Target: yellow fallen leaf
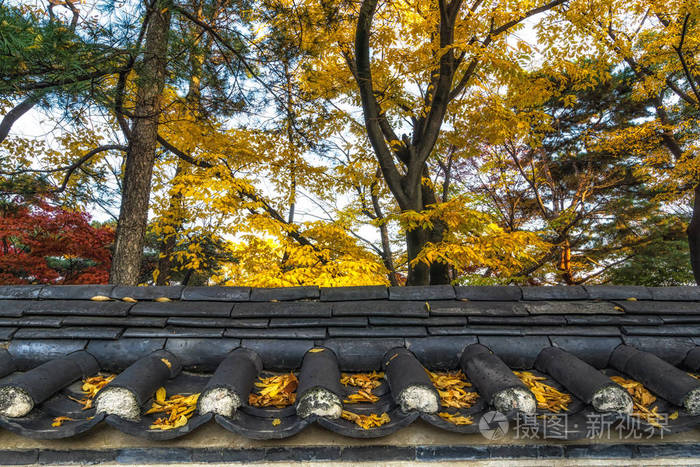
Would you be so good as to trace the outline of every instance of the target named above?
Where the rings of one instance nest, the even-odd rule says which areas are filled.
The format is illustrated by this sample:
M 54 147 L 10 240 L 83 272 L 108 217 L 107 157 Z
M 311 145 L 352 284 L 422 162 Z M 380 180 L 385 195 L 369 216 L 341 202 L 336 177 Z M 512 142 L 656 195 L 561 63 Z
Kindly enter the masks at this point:
M 677 410 L 667 417 L 671 420 L 675 420 L 679 417 L 679 413 Z
M 122 298 L 122 301 L 130 303 L 137 303 L 137 300 L 133 298 L 129 297 L 126 297 Z
M 75 421 L 75 419 L 65 416 L 58 416 L 60 417 L 55 417 L 51 426 L 54 427 L 60 427 L 64 422 L 69 421 Z
M 447 412 L 441 412 L 437 415 L 445 420 L 456 425 L 468 425 L 473 424 L 473 418 L 468 416 L 464 416 L 456 414 L 451 414 Z
M 314 348 L 310 350 L 309 349 L 309 353 L 317 353 L 322 352 L 326 349 L 320 348 Z
M 155 397 L 155 399 L 158 403 L 163 404 L 165 403 L 166 393 L 166 391 L 164 387 L 160 387 L 156 392 Z
M 281 420 L 279 418 L 275 418 L 274 420 L 273 418 L 272 424 L 273 426 L 277 426 L 281 424 Z
M 633 297 L 630 297 L 625 300 L 629 301 L 637 301 L 637 298 Z
M 172 300 L 166 297 L 159 297 L 154 300 L 157 302 L 169 302 Z
M 95 301 L 109 301 L 111 300 L 109 297 L 101 295 L 92 296 L 90 300 Z
M 164 358 L 159 359 L 169 368 L 172 368 L 172 366 L 171 362 L 168 359 Z
M 533 373 L 525 371 L 515 371 L 516 376 L 528 387 L 535 397 L 538 407 L 549 411 L 555 413 L 568 410 L 568 404 L 573 400 L 570 394 L 559 391 L 553 387 L 542 382 L 547 378 L 535 376 Z

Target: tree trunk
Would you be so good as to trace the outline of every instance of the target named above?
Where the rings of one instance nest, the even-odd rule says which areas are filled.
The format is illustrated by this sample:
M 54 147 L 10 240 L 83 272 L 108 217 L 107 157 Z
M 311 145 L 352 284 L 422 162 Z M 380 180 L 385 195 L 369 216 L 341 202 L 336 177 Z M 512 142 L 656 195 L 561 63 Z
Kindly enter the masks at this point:
M 427 240 L 427 231 L 418 228 L 406 232 L 408 268 L 408 276 L 406 285 L 429 285 L 430 281 L 430 267 L 422 262 L 412 265 L 410 264 L 418 255 L 423 248 Z
M 123 191 L 109 283 L 121 285 L 137 285 L 139 276 L 147 223 L 152 174 L 157 140 L 158 122 L 166 73 L 168 39 L 171 13 L 167 1 L 157 2 L 150 17 L 142 62 L 137 69 L 138 76 L 136 98 L 133 123 L 123 178 Z
M 700 183 L 695 187 L 694 194 L 694 201 L 691 221 L 688 226 L 687 231 L 689 245 L 691 266 L 695 280 L 697 285 L 700 285 Z

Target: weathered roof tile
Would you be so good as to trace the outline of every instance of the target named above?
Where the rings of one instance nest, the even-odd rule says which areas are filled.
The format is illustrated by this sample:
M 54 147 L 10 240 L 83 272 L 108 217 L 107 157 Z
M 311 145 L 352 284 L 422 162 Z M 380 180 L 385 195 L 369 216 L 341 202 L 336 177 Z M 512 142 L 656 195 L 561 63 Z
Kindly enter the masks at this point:
M 66 319 L 66 317 L 54 317 L 32 316 L 26 316 L 28 317 L 14 318 L 0 318 L 0 326 L 5 327 L 50 327 L 59 328 Z
M 429 334 L 441 336 L 460 335 L 494 335 L 521 336 L 522 333 L 519 327 L 513 326 L 488 326 L 476 325 L 467 327 L 455 326 L 434 326 L 428 327 Z
M 521 287 L 523 300 L 584 300 L 590 298 L 584 287 L 580 286 L 527 286 L 529 287 Z
M 451 316 L 458 315 L 469 316 L 473 315 L 496 316 L 506 316 L 527 315 L 525 310 L 516 306 L 517 302 L 500 302 L 494 301 L 474 302 L 452 301 L 435 301 L 429 302 L 430 308 L 430 315 L 437 316 Z
M 234 304 L 225 302 L 192 302 L 140 302 L 134 305 L 129 311 L 129 315 L 140 316 L 166 316 L 170 317 L 181 316 L 222 317 L 229 317 Z
M 96 296 L 104 296 L 109 297 L 111 292 L 114 287 L 113 285 L 64 285 L 62 286 L 44 286 L 39 293 L 39 298 L 42 299 L 77 300 L 88 300 Z
M 618 286 L 594 285 L 592 286 L 584 286 L 585 290 L 588 292 L 590 299 L 615 300 L 625 300 L 629 298 L 633 298 L 641 300 L 648 300 L 653 298 L 650 291 L 647 287 L 641 286 Z
M 0 300 L 18 300 L 22 299 L 26 300 L 37 299 L 41 290 L 45 286 L 39 285 L 9 285 L 5 286 L 0 286 Z
M 466 326 L 467 322 L 467 318 L 464 316 L 440 316 L 425 318 L 390 317 L 387 316 L 369 316 L 369 323 L 373 325 L 384 326 Z
M 352 300 L 356 301 L 373 300 L 383 300 L 388 299 L 388 289 L 384 286 L 353 286 L 349 287 L 322 287 L 320 290 L 320 301 L 345 301 Z
M 250 287 L 230 287 L 218 286 L 214 287 L 208 286 L 189 286 L 184 288 L 182 295 L 182 300 L 191 301 L 231 301 L 235 302 L 240 301 L 248 301 L 250 296 Z
M 383 316 L 406 317 L 429 317 L 427 302 L 411 301 L 371 301 L 362 303 L 350 302 L 339 302 L 333 303 L 332 312 L 334 316 Z
M 700 287 L 696 286 L 680 286 L 678 287 L 649 287 L 653 300 L 664 301 L 700 301 Z
M 137 360 L 157 350 L 165 348 L 165 339 L 123 338 L 115 340 L 107 340 L 93 339 L 89 341 L 86 350 L 97 359 L 100 366 L 103 370 L 113 372 L 122 371 Z
M 252 302 L 248 303 L 236 303 L 230 316 L 235 318 L 288 317 L 331 317 L 331 305 L 326 303 L 314 302 L 281 302 L 277 303 L 261 302 Z
M 360 340 L 351 338 L 331 338 L 324 341 L 324 346 L 334 351 L 338 359 L 339 366 L 342 371 L 357 371 L 380 370 L 382 366 L 382 359 L 386 352 L 392 348 L 404 346 L 404 338 L 368 338 Z
M 107 302 L 96 302 L 88 300 L 45 300 L 41 301 L 32 301 L 24 312 L 24 314 L 31 315 L 61 315 L 102 316 L 126 316 L 133 304 L 122 302 L 113 301 Z
M 230 328 L 225 330 L 224 335 L 226 337 L 245 339 L 266 339 L 270 338 L 283 339 L 322 339 L 326 337 L 326 330 L 322 328 L 268 328 L 264 329 L 240 328 Z
M 415 326 L 370 326 L 366 328 L 355 328 L 345 327 L 329 328 L 328 330 L 330 337 L 415 337 L 426 336 L 427 334 L 425 327 Z
M 129 328 L 124 331 L 123 337 L 128 338 L 165 338 L 170 337 L 213 338 L 222 337 L 224 329 L 220 328 L 195 328 L 168 326 L 164 328 Z
M 193 327 L 207 327 L 224 328 L 228 327 L 245 328 L 267 328 L 269 321 L 268 319 L 253 319 L 219 318 L 197 317 L 169 317 L 167 320 L 167 324 L 172 326 Z
M 543 348 L 551 346 L 551 342 L 547 336 L 525 336 L 515 339 L 509 336 L 478 336 L 478 342 L 491 350 L 497 355 L 510 367 L 514 369 L 528 369 L 533 368 L 535 360 Z
M 84 349 L 88 342 L 87 340 L 67 339 L 51 339 L 33 340 L 13 339 L 9 345 L 8 350 L 12 356 L 15 363 L 20 370 L 26 370 L 34 367 L 53 359 L 58 358 L 75 351 Z
M 612 303 L 608 302 L 584 301 L 565 301 L 540 301 L 522 302 L 515 305 L 516 309 L 522 307 L 527 313 L 535 315 L 540 314 L 559 314 L 563 315 L 576 314 L 622 314 L 624 310 Z
M 696 302 L 668 301 L 615 301 L 614 303 L 628 313 L 641 314 L 656 314 L 660 315 L 665 314 L 700 314 L 700 303 Z
M 483 300 L 490 301 L 516 301 L 522 299 L 522 292 L 519 286 L 515 286 L 454 286 L 456 298 L 462 300 L 472 300 L 479 301 Z
M 137 300 L 154 300 L 158 298 L 166 298 L 176 300 L 180 298 L 184 287 L 180 286 L 115 286 L 111 292 L 109 297 L 120 300 L 127 297 Z
M 180 361 L 184 370 L 213 372 L 221 361 L 233 350 L 237 348 L 241 345 L 240 339 L 222 338 L 216 340 L 216 345 L 212 345 L 212 340 L 207 338 L 168 338 L 165 345 L 165 349 L 175 355 Z
M 18 317 L 22 316 L 24 311 L 30 306 L 32 302 L 21 300 L 0 300 L 0 316 L 5 317 Z
M 79 326 L 69 326 L 71 327 L 51 328 L 22 328 L 14 335 L 18 339 L 117 339 L 124 329 L 120 327 L 101 327 Z
M 337 327 L 341 326 L 364 327 L 368 325 L 368 318 L 363 316 L 349 316 L 347 317 L 319 318 L 271 318 L 269 325 L 271 327 Z
M 252 288 L 250 297 L 250 301 L 286 301 L 295 300 L 318 299 L 320 296 L 320 291 L 318 287 L 314 286 L 306 286 L 304 287 L 290 287 L 268 288 Z
M 402 300 L 407 301 L 414 300 L 418 301 L 425 300 L 455 300 L 455 292 L 453 287 L 449 285 L 439 285 L 437 286 L 393 286 L 389 288 L 389 300 Z

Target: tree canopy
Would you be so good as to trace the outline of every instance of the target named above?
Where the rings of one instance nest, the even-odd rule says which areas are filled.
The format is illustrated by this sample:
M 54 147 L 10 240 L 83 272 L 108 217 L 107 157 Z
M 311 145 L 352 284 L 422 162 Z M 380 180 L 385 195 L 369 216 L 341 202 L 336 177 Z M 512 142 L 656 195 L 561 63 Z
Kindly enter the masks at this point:
M 121 284 L 220 284 L 270 287 L 303 285 L 540 284 L 638 283 L 648 285 L 673 285 L 700 282 L 700 74 L 700 6 L 695 1 L 609 0 L 409 0 L 401 1 L 171 0 L 38 0 L 0 3 L 0 187 L 4 260 L 0 261 L 0 282 L 109 282 Z

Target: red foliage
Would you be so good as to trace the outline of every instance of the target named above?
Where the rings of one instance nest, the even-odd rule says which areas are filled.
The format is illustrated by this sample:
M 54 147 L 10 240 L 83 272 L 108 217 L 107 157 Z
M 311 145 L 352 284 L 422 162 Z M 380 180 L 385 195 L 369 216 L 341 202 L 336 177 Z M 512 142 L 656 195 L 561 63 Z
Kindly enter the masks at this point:
M 108 227 L 94 227 L 90 225 L 90 217 L 87 213 L 69 211 L 62 208 L 53 206 L 42 200 L 23 201 L 20 197 L 8 202 L 0 204 L 0 284 L 18 284 L 37 283 L 64 284 L 107 283 L 111 263 L 111 252 L 109 248 L 114 238 L 114 230 Z

